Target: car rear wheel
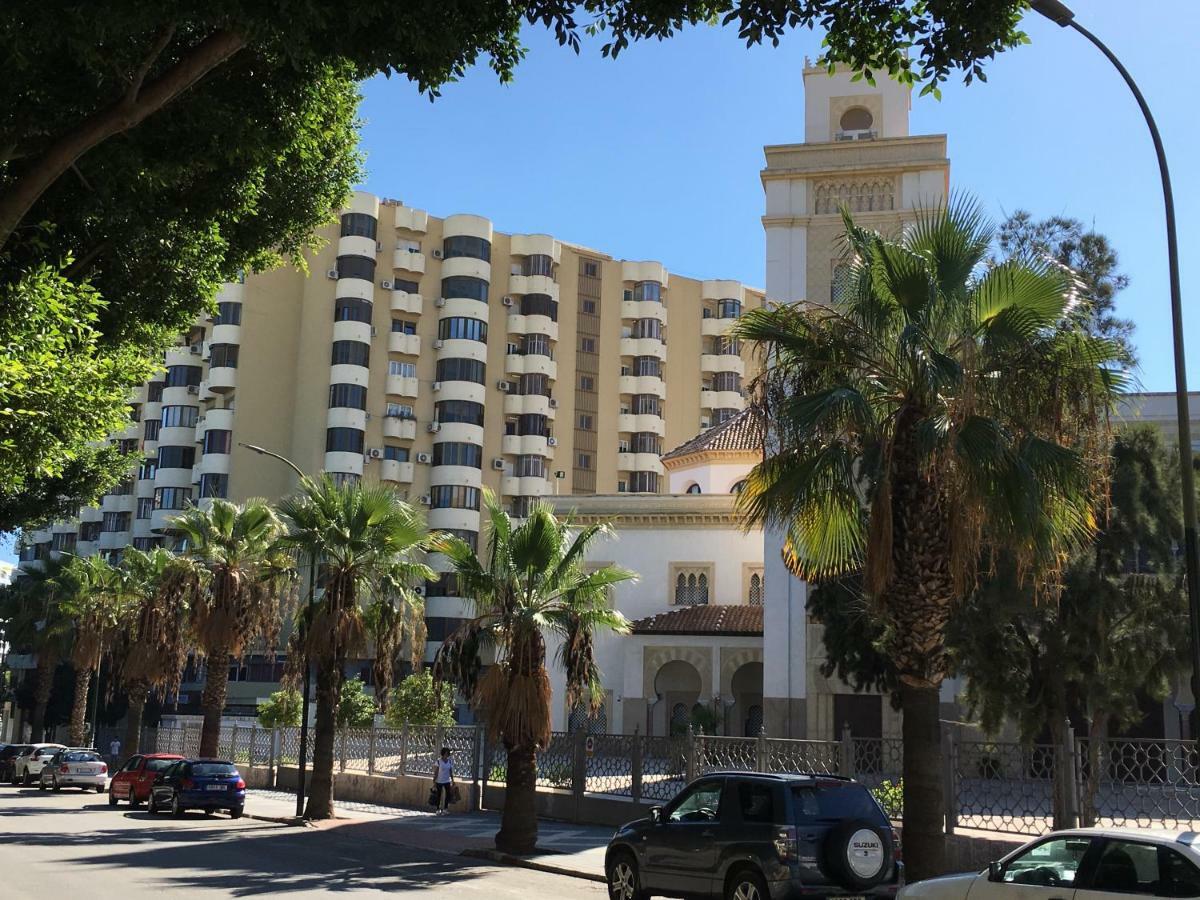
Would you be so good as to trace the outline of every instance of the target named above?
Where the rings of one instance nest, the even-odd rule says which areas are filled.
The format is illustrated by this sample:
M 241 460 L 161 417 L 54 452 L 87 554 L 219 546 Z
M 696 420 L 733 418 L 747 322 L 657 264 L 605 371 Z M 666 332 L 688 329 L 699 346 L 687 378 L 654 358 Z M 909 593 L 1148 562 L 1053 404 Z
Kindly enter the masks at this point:
M 646 900 L 650 896 L 641 889 L 637 863 L 632 854 L 624 851 L 613 856 L 608 863 L 606 877 L 610 900 Z
M 237 819 L 243 816 L 243 807 L 236 807 L 230 810 L 230 817 L 233 819 Z
M 736 872 L 727 879 L 725 895 L 725 900 L 769 900 L 770 896 L 765 881 L 758 872 L 750 869 L 743 869 Z
M 97 785 L 93 788 L 97 794 L 103 793 L 105 789 L 103 785 Z M 86 792 L 86 787 L 85 790 Z
M 139 806 L 141 801 L 137 798 L 135 790 L 131 787 L 128 792 L 127 799 L 131 807 L 135 807 Z
M 38 785 L 39 790 L 44 792 L 47 788 L 44 779 L 40 779 Z
M 152 815 L 156 815 L 159 811 L 152 793 L 148 799 L 147 810 L 148 814 Z
M 171 812 L 174 817 L 179 818 L 183 816 L 185 812 L 185 810 L 180 803 L 178 793 L 172 796 L 171 807 Z
M 25 771 L 24 778 L 23 782 L 25 786 L 31 786 L 33 782 L 33 778 L 31 772 Z

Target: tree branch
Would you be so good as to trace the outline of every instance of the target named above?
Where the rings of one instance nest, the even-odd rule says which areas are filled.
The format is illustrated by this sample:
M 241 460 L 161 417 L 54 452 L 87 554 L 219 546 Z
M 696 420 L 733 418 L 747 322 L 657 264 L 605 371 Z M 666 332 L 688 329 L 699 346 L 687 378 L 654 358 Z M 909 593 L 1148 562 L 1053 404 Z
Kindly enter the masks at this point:
M 174 37 L 176 27 L 175 23 L 170 23 L 160 30 L 150 50 L 134 73 L 133 77 L 128 81 L 129 87 L 125 95 L 128 102 L 134 102 L 142 88 L 146 75 Z
M 38 198 L 86 152 L 111 137 L 135 126 L 170 102 L 245 47 L 246 39 L 235 31 L 219 30 L 209 35 L 185 53 L 179 60 L 148 84 L 138 83 L 136 95 L 131 98 L 128 93 L 111 105 L 88 117 L 75 128 L 55 140 L 0 196 L 0 246 L 4 245 Z M 161 48 L 150 52 L 133 77 L 144 81 L 145 73 L 162 52 Z M 161 33 L 156 40 L 155 48 L 165 39 Z

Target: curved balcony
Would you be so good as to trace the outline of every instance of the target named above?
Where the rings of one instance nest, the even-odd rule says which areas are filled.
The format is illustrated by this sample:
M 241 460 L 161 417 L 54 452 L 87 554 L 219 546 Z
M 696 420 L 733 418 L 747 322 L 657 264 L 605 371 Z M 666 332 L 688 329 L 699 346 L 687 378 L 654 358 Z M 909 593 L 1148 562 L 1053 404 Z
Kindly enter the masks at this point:
M 235 389 L 237 384 L 237 367 L 220 366 L 218 367 L 210 368 L 207 381 L 209 390 L 218 394 L 226 393 Z
M 490 282 L 491 274 L 491 266 L 489 262 L 475 257 L 459 256 L 443 260 L 441 270 L 441 277 L 446 278 L 454 276 L 463 276 L 475 278 Z
M 229 474 L 230 468 L 231 454 L 223 453 L 209 453 L 202 456 L 198 466 L 199 474 Z
M 67 520 L 54 523 L 50 529 L 52 535 L 59 534 L 75 534 L 78 530 L 79 524 L 78 520 Z
M 745 373 L 745 363 L 740 356 L 733 354 L 701 354 L 700 359 L 701 372 L 735 372 L 742 377 Z
M 175 446 L 189 446 L 195 443 L 196 437 L 196 426 L 176 426 L 160 428 L 159 437 L 157 444 L 162 447 Z
M 719 280 L 704 280 L 701 284 L 701 299 L 706 300 L 737 299 L 744 307 L 746 289 L 744 285 L 734 280 Z
M 204 423 L 206 428 L 226 430 L 232 430 L 234 421 L 235 409 L 210 409 L 204 416 Z
M 427 232 L 428 214 L 425 210 L 402 206 L 395 206 L 394 211 L 394 226 L 396 230 L 404 230 L 422 233 Z
M 468 466 L 443 465 L 431 467 L 429 481 L 431 485 L 460 485 L 474 487 L 482 487 L 482 474 L 480 469 Z
M 165 366 L 169 367 L 182 365 L 187 366 L 196 366 L 201 364 L 200 354 L 192 352 L 190 346 L 178 346 L 167 349 L 165 353 L 164 362 Z
M 539 435 L 503 435 L 501 445 L 501 452 L 506 455 L 536 455 L 549 458 L 553 456 L 553 449 L 549 446 L 547 437 Z
M 388 375 L 386 381 L 386 392 L 390 395 L 414 398 L 418 396 L 419 380 L 415 377 Z
M 507 475 L 501 478 L 501 494 L 513 496 L 547 496 L 551 491 L 550 484 L 545 478 L 536 476 L 515 476 Z
M 417 432 L 417 424 L 415 419 L 406 419 L 393 416 L 388 416 L 383 419 L 383 436 L 403 440 L 414 440 Z
M 561 259 L 561 243 L 548 234 L 512 234 L 510 241 L 510 254 L 518 256 L 528 256 L 539 255 L 550 256 L 557 265 Z
M 150 531 L 159 534 L 170 533 L 176 530 L 174 525 L 173 520 L 185 511 L 178 509 L 156 509 L 152 511 L 149 524 Z M 101 537 L 102 541 L 104 536 L 102 533 Z
M 336 321 L 333 325 L 332 341 L 355 341 L 370 344 L 372 327 L 369 323 L 356 321 Z
M 340 299 L 353 298 L 373 301 L 374 293 L 374 283 L 363 279 L 355 278 L 339 278 L 336 283 L 336 297 Z
M 740 410 L 745 408 L 745 399 L 739 391 L 715 391 L 701 389 L 700 404 L 702 408 L 711 409 L 736 409 Z
M 460 400 L 469 401 L 481 404 L 486 404 L 486 386 L 474 382 L 460 381 L 433 382 L 438 387 L 433 393 L 435 402 L 451 400 Z
M 466 339 L 448 339 L 441 342 L 441 346 L 438 350 L 438 359 L 445 359 L 460 358 L 479 361 L 487 364 L 487 343 Z
M 427 522 L 430 530 L 449 529 L 479 531 L 480 515 L 477 511 L 453 508 L 441 508 L 439 509 L 430 509 L 427 514 Z
M 539 315 L 532 315 L 510 314 L 507 318 L 507 330 L 509 334 L 519 335 L 532 334 L 546 334 L 550 340 L 557 342 L 559 338 L 559 324 L 547 316 Z
M 510 274 L 508 282 L 508 293 L 513 295 L 540 294 L 549 295 L 554 301 L 558 303 L 560 287 L 550 276 L 542 275 L 532 275 Z
M 99 536 L 97 544 L 98 550 L 103 551 L 117 550 L 124 549 L 129 543 L 131 538 L 131 534 L 129 530 L 117 532 L 102 532 Z M 155 516 L 159 511 L 155 510 Z
M 349 428 L 361 431 L 366 431 L 366 411 L 357 409 L 344 407 L 335 407 L 327 409 L 327 428 Z
M 154 482 L 155 488 L 172 487 L 188 488 L 193 484 L 193 468 L 159 468 L 156 472 Z
M 114 439 L 129 439 L 138 438 L 142 435 L 144 428 L 141 422 L 129 422 L 122 431 L 116 433 L 110 436 Z
M 366 387 L 368 383 L 369 373 L 368 368 L 362 366 L 349 364 L 330 365 L 330 384 L 353 384 Z
M 83 557 L 95 555 L 100 550 L 100 544 L 98 540 L 96 541 L 77 541 L 76 546 L 76 555 Z
M 193 386 L 177 386 L 164 388 L 162 395 L 162 405 L 197 405 L 200 388 Z
M 519 354 L 508 354 L 505 358 L 505 372 L 510 375 L 531 374 L 543 374 L 552 380 L 557 380 L 557 362 L 549 357 L 538 354 L 525 355 Z
M 421 346 L 421 339 L 419 335 L 396 332 L 390 332 L 388 343 L 389 352 L 416 356 L 420 356 Z
M 374 260 L 377 255 L 377 243 L 374 239 L 356 235 L 339 237 L 337 248 L 337 256 L 358 256 Z
M 617 457 L 617 470 L 622 471 L 651 471 L 662 475 L 666 471 L 658 455 L 653 453 L 640 453 L 618 452 Z
M 490 242 L 493 236 L 493 230 L 491 221 L 483 217 L 471 214 L 454 214 L 443 219 L 443 233 L 444 237 L 459 236 L 468 236 L 481 238 Z
M 668 272 L 660 262 L 652 261 L 623 261 L 621 265 L 621 281 L 652 281 L 660 283 L 665 289 L 668 285 Z
M 393 252 L 392 269 L 396 271 L 418 274 L 424 274 L 426 270 L 426 258 L 424 253 L 415 251 L 405 247 L 397 247 Z
M 619 393 L 632 395 L 641 394 L 652 394 L 663 400 L 666 396 L 665 383 L 662 378 L 655 376 L 620 375 L 619 380 Z
M 103 518 L 103 514 L 100 508 L 92 506 L 80 508 L 78 519 L 82 523 L 90 523 L 101 522 Z
M 489 309 L 488 305 L 477 300 L 466 298 L 441 298 L 437 303 L 439 320 L 447 318 L 460 317 L 474 318 L 485 322 L 489 321 Z
M 650 414 L 618 414 L 617 432 L 630 433 L 644 432 L 653 433 L 661 437 L 665 435 L 665 421 L 661 416 Z
M 135 483 L 134 493 L 135 497 L 139 499 L 152 498 L 154 495 L 155 481 L 152 477 L 148 479 L 140 479 Z
M 433 436 L 434 443 L 445 442 L 471 443 L 482 447 L 484 443 L 484 427 L 460 422 L 439 423 L 439 430 Z
M 401 461 L 389 459 L 382 459 L 380 467 L 380 480 L 406 484 L 411 484 L 414 479 L 414 463 L 409 461 Z
M 197 396 L 198 396 L 199 400 L 208 400 L 213 399 L 217 396 L 210 388 L 208 380 L 206 379 L 200 383 Z
M 324 470 L 332 473 L 348 473 L 362 475 L 364 459 L 362 454 L 358 453 L 338 451 L 324 453 Z
M 543 395 L 527 395 L 507 394 L 504 398 L 503 410 L 506 415 L 515 415 L 534 414 L 554 418 L 557 410 L 551 405 L 550 398 Z
M 244 302 L 245 290 L 244 282 L 227 282 L 221 286 L 218 291 L 215 300 L 216 303 L 229 302 L 233 302 L 240 303 Z
M 240 344 L 241 334 L 241 326 L 232 324 L 218 324 L 213 326 L 210 342 L 210 344 Z
M 652 301 L 622 300 L 621 305 L 621 319 L 656 319 L 664 325 L 667 323 L 667 310 L 662 302 Z
M 619 352 L 621 356 L 639 357 L 640 356 L 653 357 L 663 360 L 667 357 L 665 344 L 660 338 L 644 338 L 624 337 L 620 339 Z
M 722 318 L 713 317 L 701 319 L 701 334 L 706 337 L 722 337 L 728 334 L 730 330 L 737 322 L 738 318 Z
M 378 196 L 366 191 L 356 190 L 352 193 L 347 206 L 341 210 L 341 214 L 350 213 L 361 213 L 378 218 L 380 203 Z
M 398 290 L 392 290 L 390 306 L 392 312 L 414 315 L 421 315 L 423 306 L 423 299 L 420 293 L 410 293 Z

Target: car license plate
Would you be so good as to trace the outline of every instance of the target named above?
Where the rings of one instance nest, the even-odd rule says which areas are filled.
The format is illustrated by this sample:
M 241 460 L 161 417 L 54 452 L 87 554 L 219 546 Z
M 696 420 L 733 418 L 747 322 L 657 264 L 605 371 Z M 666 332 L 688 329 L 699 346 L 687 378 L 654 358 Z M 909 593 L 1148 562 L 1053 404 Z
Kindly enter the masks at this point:
M 97 775 L 99 770 L 93 767 L 85 767 L 80 770 L 79 774 L 88 775 Z
M 206 786 L 206 791 L 222 791 L 226 790 L 225 785 L 221 785 L 210 785 Z

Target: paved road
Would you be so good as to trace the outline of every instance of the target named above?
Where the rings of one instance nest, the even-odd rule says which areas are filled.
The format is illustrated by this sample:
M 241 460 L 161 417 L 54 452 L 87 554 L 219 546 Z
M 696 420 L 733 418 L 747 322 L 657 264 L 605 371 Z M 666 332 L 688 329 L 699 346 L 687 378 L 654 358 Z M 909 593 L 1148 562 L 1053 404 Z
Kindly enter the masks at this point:
M 354 893 L 354 898 L 421 890 L 426 897 L 495 900 L 540 897 L 574 900 L 602 900 L 605 891 L 600 884 L 528 870 L 500 867 L 454 856 L 415 851 L 356 836 L 354 823 L 327 831 L 192 814 L 180 820 L 130 810 L 125 804 L 110 810 L 104 796 L 66 791 L 57 795 L 3 786 L 0 790 L 0 895 L 7 900 L 44 900 L 48 897 L 86 897 L 92 900 L 161 900 L 164 893 L 174 900 L 257 897 L 313 898 L 333 892 Z

